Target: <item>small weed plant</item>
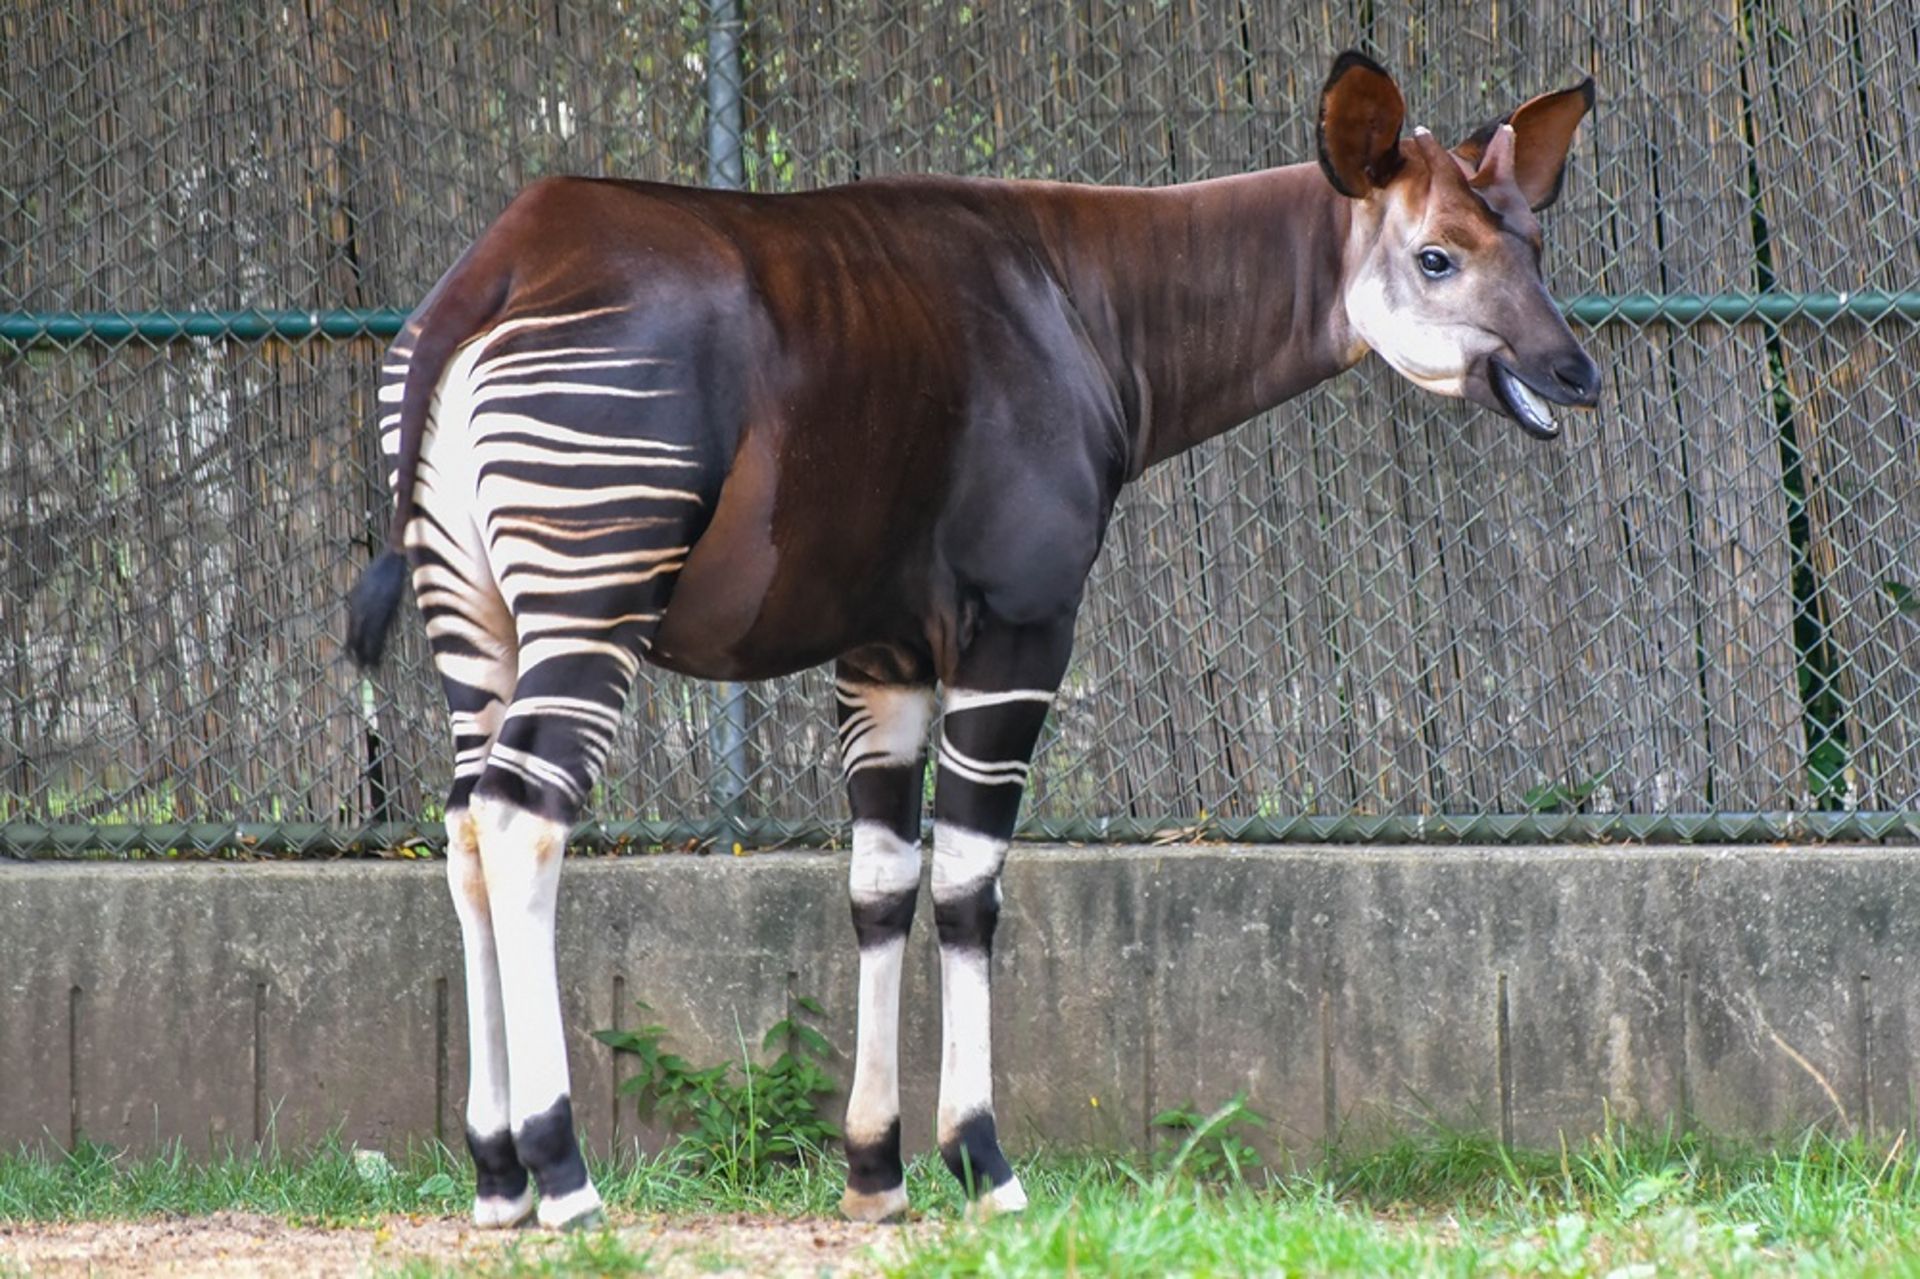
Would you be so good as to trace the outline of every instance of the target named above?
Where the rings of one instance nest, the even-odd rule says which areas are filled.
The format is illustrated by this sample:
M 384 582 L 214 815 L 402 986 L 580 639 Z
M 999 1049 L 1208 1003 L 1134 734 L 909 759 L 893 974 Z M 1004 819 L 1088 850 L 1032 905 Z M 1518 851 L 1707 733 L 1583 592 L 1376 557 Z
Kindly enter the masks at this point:
M 1267 1119 L 1247 1106 L 1242 1092 L 1210 1114 L 1202 1113 L 1191 1102 L 1161 1111 L 1150 1121 L 1159 1138 L 1153 1157 L 1154 1169 L 1167 1178 L 1189 1177 L 1194 1181 L 1246 1185 L 1251 1174 L 1264 1170 L 1260 1156 L 1237 1129 L 1264 1128 Z
M 821 1114 L 819 1101 L 833 1090 L 824 1066 L 831 1053 L 829 1042 L 811 1022 L 825 1015 L 818 1001 L 800 995 L 788 1015 L 773 1024 L 760 1040 L 763 1052 L 778 1052 L 769 1063 L 754 1062 L 740 1035 L 740 1059 L 698 1068 L 664 1047 L 669 1031 L 659 1024 L 595 1032 L 596 1039 L 633 1060 L 638 1069 L 621 1083 L 621 1092 L 634 1098 L 641 1119 L 659 1122 L 680 1134 L 676 1152 L 699 1175 L 715 1178 L 736 1189 L 764 1181 L 772 1172 L 818 1156 L 824 1144 L 840 1134 Z M 650 1017 L 653 1010 L 642 1001 L 637 1006 Z

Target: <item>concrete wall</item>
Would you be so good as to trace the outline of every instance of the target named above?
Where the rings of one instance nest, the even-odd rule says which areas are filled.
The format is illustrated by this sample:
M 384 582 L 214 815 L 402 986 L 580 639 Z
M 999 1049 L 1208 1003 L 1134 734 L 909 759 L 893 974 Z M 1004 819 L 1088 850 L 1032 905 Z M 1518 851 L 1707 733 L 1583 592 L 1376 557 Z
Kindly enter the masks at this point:
M 1183 1101 L 1211 1106 L 1244 1089 L 1283 1147 L 1308 1155 L 1333 1130 L 1349 1138 L 1431 1117 L 1542 1145 L 1596 1128 L 1603 1110 L 1636 1122 L 1693 1121 L 1717 1131 L 1770 1134 L 1810 1121 L 1887 1130 L 1910 1124 L 1920 1036 L 1920 851 L 1883 848 L 1649 849 L 1021 848 L 1011 856 L 997 962 L 996 1069 L 1003 1126 L 1016 1153 L 1038 1136 L 1125 1146 L 1148 1142 L 1151 1115 Z M 76 1135 L 141 1149 L 178 1136 L 195 1150 L 274 1133 L 284 1146 L 339 1127 L 348 1140 L 396 1148 L 410 1136 L 458 1137 L 466 1071 L 460 950 L 438 863 L 346 862 L 330 864 L 40 864 L 0 866 L 0 1145 Z M 784 854 L 572 861 L 563 882 L 561 940 L 578 1115 L 598 1146 L 637 1135 L 614 1101 L 616 1061 L 587 1032 L 633 1021 L 641 997 L 695 1062 L 736 1055 L 803 993 L 827 1005 L 835 1045 L 851 1045 L 856 973 L 838 855 Z M 923 903 L 908 969 L 904 1047 L 908 1143 L 925 1148 L 932 1123 L 939 1026 L 929 909 Z

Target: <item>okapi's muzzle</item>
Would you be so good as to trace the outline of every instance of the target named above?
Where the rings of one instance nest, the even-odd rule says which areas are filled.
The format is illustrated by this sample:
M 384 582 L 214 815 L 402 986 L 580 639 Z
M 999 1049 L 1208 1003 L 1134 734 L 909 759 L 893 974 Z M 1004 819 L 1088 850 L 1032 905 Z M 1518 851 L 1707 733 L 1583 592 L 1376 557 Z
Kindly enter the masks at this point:
M 1601 373 L 1596 363 L 1577 344 L 1529 359 L 1510 359 L 1496 354 L 1487 360 L 1486 381 L 1495 406 L 1537 439 L 1554 439 L 1561 432 L 1550 405 L 1591 408 L 1598 404 Z

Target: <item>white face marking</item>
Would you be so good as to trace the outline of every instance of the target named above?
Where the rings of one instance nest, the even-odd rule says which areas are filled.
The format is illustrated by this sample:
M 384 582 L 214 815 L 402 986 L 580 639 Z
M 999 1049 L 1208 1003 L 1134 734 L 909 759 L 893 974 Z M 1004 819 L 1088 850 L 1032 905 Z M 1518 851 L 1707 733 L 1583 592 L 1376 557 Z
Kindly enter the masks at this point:
M 1347 274 L 1345 310 L 1352 333 L 1409 381 L 1437 395 L 1464 397 L 1472 368 L 1504 346 L 1500 337 L 1482 326 L 1472 283 L 1463 276 L 1472 266 L 1464 249 L 1443 242 L 1432 227 L 1427 208 L 1408 209 L 1390 188 L 1356 205 L 1345 258 Z M 1417 262 L 1420 251 L 1437 246 L 1454 258 L 1455 274 L 1439 280 L 1428 280 Z
M 1499 350 L 1500 343 L 1491 333 L 1477 327 L 1421 314 L 1418 308 L 1396 308 L 1388 301 L 1386 283 L 1381 272 L 1373 271 L 1356 280 L 1347 293 L 1348 316 L 1354 331 L 1396 371 L 1423 389 L 1448 397 L 1464 396 L 1469 368 L 1478 360 Z
M 1434 196 L 1434 204 L 1411 205 L 1398 185 L 1356 203 L 1346 251 L 1346 320 L 1361 346 L 1374 351 L 1408 381 L 1439 396 L 1466 396 L 1474 369 L 1510 345 L 1485 324 L 1484 285 L 1475 283 L 1476 256 L 1443 235 L 1435 209 L 1445 209 L 1444 196 Z M 1453 275 L 1429 279 L 1419 264 L 1419 255 L 1432 247 L 1453 257 Z M 1437 179 L 1427 189 L 1429 193 L 1443 183 Z M 1462 192 L 1454 200 L 1474 200 Z

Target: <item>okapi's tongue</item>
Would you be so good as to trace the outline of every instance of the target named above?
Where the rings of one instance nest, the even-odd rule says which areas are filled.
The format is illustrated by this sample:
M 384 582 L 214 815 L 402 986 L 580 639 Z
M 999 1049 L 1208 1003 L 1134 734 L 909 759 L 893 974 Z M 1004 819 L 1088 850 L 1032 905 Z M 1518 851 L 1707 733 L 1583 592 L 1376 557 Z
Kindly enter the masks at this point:
M 1501 360 L 1496 358 L 1490 364 L 1492 384 L 1510 415 L 1525 429 L 1537 438 L 1550 439 L 1558 436 L 1560 429 L 1554 420 L 1549 403 L 1521 380 L 1517 374 Z

